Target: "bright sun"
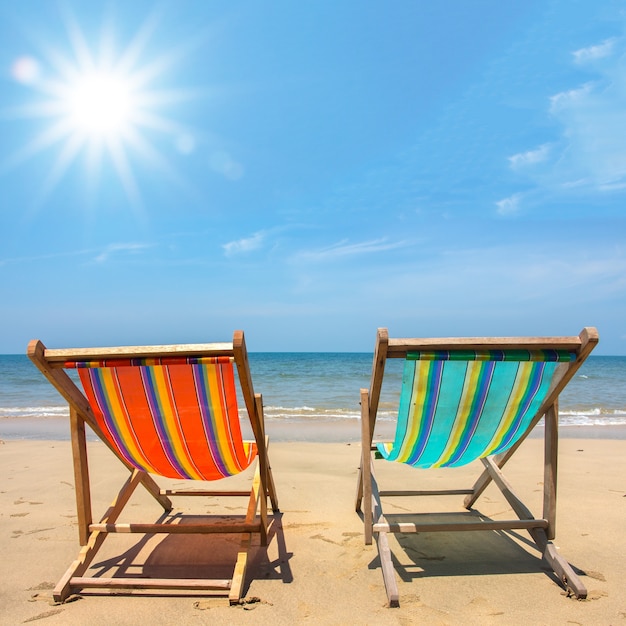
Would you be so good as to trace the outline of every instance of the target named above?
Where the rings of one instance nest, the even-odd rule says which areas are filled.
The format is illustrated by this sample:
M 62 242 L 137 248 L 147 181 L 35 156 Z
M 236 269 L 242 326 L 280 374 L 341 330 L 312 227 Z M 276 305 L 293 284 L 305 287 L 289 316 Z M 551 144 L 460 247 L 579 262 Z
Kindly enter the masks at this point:
M 81 77 L 69 92 L 67 100 L 69 121 L 78 132 L 82 132 L 88 135 L 116 135 L 124 130 L 127 124 L 132 123 L 133 111 L 133 103 L 131 91 L 127 81 L 122 77 L 107 73 L 93 73 Z
M 26 56 L 16 59 L 11 70 L 16 81 L 35 90 L 40 98 L 21 107 L 20 115 L 50 121 L 49 125 L 13 155 L 10 165 L 14 165 L 54 146 L 58 146 L 59 151 L 46 179 L 40 187 L 42 195 L 50 193 L 80 156 L 84 156 L 90 172 L 89 180 L 95 184 L 105 172 L 105 160 L 112 167 L 132 206 L 142 209 L 139 187 L 133 171 L 131 154 L 141 157 L 153 169 L 157 169 L 180 184 L 180 178 L 155 143 L 157 133 L 165 137 L 169 145 L 183 154 L 189 154 L 194 148 L 193 136 L 187 129 L 158 110 L 194 96 L 180 90 L 157 90 L 152 86 L 178 59 L 178 53 L 168 51 L 149 61 L 141 60 L 155 26 L 155 19 L 148 18 L 124 49 L 117 49 L 111 23 L 102 28 L 99 51 L 92 50 L 87 38 L 74 18 L 67 15 L 65 23 L 71 50 L 70 54 L 41 41 L 41 58 Z

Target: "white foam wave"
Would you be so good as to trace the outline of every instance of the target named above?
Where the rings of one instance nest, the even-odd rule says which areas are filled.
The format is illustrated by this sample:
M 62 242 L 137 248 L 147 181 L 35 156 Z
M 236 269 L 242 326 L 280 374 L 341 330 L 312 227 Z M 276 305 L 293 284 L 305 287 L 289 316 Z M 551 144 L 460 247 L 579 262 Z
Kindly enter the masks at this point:
M 310 407 L 277 407 L 267 406 L 263 408 L 267 420 L 315 421 L 320 420 L 334 421 L 348 419 L 358 419 L 360 415 L 360 411 L 354 411 L 339 409 L 317 409 Z
M 606 409 L 598 407 L 589 409 L 567 410 L 560 410 L 559 415 L 563 417 L 578 416 L 621 416 L 626 417 L 626 409 Z
M 69 410 L 67 406 L 42 406 L 40 407 L 0 407 L 0 418 L 23 418 L 60 417 L 65 417 L 69 416 Z
M 304 405 L 295 407 L 275 406 L 264 406 L 266 419 L 270 421 L 327 421 L 332 422 L 344 420 L 360 420 L 360 410 L 333 408 L 317 408 Z M 560 410 L 559 415 L 561 425 L 589 425 L 593 426 L 626 425 L 626 409 L 606 409 L 599 407 L 594 407 L 587 409 L 574 409 Z M 18 418 L 65 418 L 69 416 L 68 406 L 29 406 L 27 407 L 0 407 L 0 419 Z M 395 421 L 397 414 L 397 410 L 379 410 L 377 420 L 385 422 Z M 243 408 L 241 414 L 246 413 Z

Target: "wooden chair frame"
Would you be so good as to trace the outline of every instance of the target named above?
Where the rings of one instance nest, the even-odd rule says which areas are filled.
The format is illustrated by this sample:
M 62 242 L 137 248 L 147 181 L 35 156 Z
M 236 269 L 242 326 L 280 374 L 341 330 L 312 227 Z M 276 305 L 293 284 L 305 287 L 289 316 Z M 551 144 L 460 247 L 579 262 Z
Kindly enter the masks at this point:
M 555 536 L 557 480 L 558 432 L 558 396 L 599 341 L 596 328 L 588 327 L 582 330 L 579 336 L 566 337 L 460 338 L 426 339 L 390 339 L 386 328 L 378 329 L 370 387 L 360 391 L 362 439 L 362 455 L 358 478 L 356 505 L 357 513 L 362 509 L 366 545 L 376 540 L 384 582 L 390 606 L 399 606 L 399 596 L 387 533 L 403 533 L 525 529 L 568 593 L 583 600 L 587 594 L 584 584 L 569 563 L 558 553 L 552 541 Z M 472 350 L 541 349 L 561 349 L 576 353 L 576 360 L 568 363 L 563 374 L 553 385 L 524 435 L 510 448 L 500 455 L 481 459 L 485 469 L 470 489 L 439 491 L 379 491 L 374 473 L 373 452 L 376 448 L 373 438 L 386 360 L 390 358 L 406 358 L 407 352 L 423 350 L 451 350 L 460 348 Z M 518 519 L 475 521 L 447 523 L 389 523 L 383 512 L 381 498 L 395 496 L 444 495 L 465 495 L 464 507 L 469 510 L 492 481 L 501 491 Z M 543 518 L 536 518 L 517 496 L 501 470 L 542 417 L 545 417 Z
M 62 602 L 73 592 L 88 588 L 190 591 L 207 595 L 226 595 L 232 604 L 240 600 L 245 579 L 248 553 L 254 534 L 258 534 L 262 545 L 267 545 L 268 530 L 267 497 L 271 500 L 273 511 L 278 512 L 278 503 L 268 455 L 268 440 L 265 434 L 262 395 L 254 393 L 243 331 L 235 331 L 232 343 L 189 344 L 183 345 L 69 349 L 47 349 L 40 340 L 32 340 L 28 347 L 28 356 L 69 404 L 71 440 L 76 491 L 80 553 L 53 590 L 54 600 Z M 63 369 L 65 361 L 86 360 L 168 357 L 204 357 L 227 356 L 234 359 L 245 405 L 257 447 L 257 464 L 250 491 L 222 491 L 161 489 L 150 474 L 133 467 L 117 454 L 100 429 L 85 395 Z M 163 579 L 84 576 L 109 533 L 150 533 L 234 533 L 242 535 L 233 574 L 230 579 Z M 187 524 L 173 523 L 122 524 L 117 521 L 134 491 L 140 483 L 168 514 L 173 508 L 171 496 L 248 496 L 246 518 L 241 522 L 224 521 L 214 517 L 212 522 Z M 130 476 L 98 523 L 93 522 L 86 438 L 86 424 L 109 447 L 130 472 Z

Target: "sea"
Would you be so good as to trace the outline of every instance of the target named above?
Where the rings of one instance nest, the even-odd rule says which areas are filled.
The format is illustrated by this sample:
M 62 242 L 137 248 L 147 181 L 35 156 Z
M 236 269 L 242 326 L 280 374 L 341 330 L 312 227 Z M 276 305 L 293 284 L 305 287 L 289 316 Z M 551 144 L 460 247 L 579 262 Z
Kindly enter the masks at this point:
M 372 353 L 250 353 L 249 358 L 255 392 L 262 394 L 267 431 L 271 436 L 273 432 L 279 433 L 278 439 L 328 440 L 345 439 L 356 441 L 360 440 L 360 422 L 359 389 L 369 385 L 372 362 Z M 25 355 L 0 355 L 0 439 L 20 439 L 69 440 L 68 407 L 63 399 Z M 626 356 L 590 356 L 562 394 L 559 407 L 559 420 L 561 426 L 594 427 L 595 437 L 605 427 L 626 426 Z M 392 429 L 397 413 L 403 360 L 392 359 L 387 362 L 377 422 Z

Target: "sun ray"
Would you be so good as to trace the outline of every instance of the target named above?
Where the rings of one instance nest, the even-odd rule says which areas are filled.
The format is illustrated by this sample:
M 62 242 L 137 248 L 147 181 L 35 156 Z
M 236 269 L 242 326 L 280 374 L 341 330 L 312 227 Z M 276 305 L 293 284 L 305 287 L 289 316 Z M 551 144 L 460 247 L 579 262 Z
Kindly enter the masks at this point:
M 66 11 L 66 27 L 71 44 L 80 70 L 87 73 L 95 71 L 97 67 L 95 60 L 91 52 L 80 27 L 74 16 L 70 11 Z
M 39 153 L 63 140 L 68 134 L 68 129 L 65 121 L 59 121 L 47 130 L 42 132 L 25 145 L 19 150 L 8 158 L 1 168 L 3 171 L 7 171 L 33 157 Z
M 151 164 L 169 177 L 172 181 L 177 183 L 181 186 L 184 186 L 184 181 L 179 176 L 176 171 L 162 155 L 139 133 L 130 128 L 127 137 L 128 143 L 143 157 L 148 160 Z
M 142 53 L 156 30 L 158 23 L 158 17 L 156 11 L 147 17 L 131 41 L 121 55 L 118 61 L 118 68 L 121 73 L 130 73 L 137 65 Z
M 121 142 L 110 138 L 107 142 L 107 147 L 116 171 L 129 200 L 130 204 L 137 216 L 144 220 L 145 217 L 144 212 L 144 208 L 139 189 L 126 154 L 125 149 Z
M 73 135 L 68 139 L 55 161 L 53 167 L 50 171 L 44 182 L 42 190 L 44 195 L 55 187 L 58 182 L 65 174 L 72 163 L 77 157 L 83 147 L 85 142 L 84 138 L 77 135 Z

